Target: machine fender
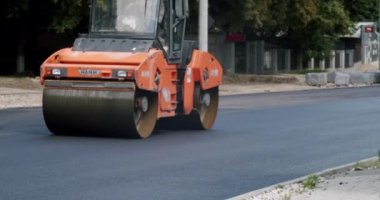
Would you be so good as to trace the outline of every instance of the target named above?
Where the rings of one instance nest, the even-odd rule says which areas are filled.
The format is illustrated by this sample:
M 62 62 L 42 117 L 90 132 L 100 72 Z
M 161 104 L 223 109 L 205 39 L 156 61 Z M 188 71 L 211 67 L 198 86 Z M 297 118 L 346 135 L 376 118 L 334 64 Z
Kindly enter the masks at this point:
M 157 70 L 160 60 L 162 60 L 161 55 L 160 57 L 159 51 L 154 51 L 149 53 L 145 60 L 140 64 L 135 73 L 136 86 L 141 89 L 144 90 L 148 91 L 157 92 L 159 88 L 157 87 L 159 87 L 155 81 Z
M 202 52 L 198 50 L 194 50 L 191 61 L 187 67 L 184 80 L 184 110 L 185 114 L 189 114 L 193 111 L 194 107 L 193 97 L 194 95 L 195 84 L 199 83 L 202 90 L 206 90 L 217 87 L 221 84 L 223 75 L 223 70 L 218 60 L 210 54 L 206 52 Z
M 207 52 L 203 52 L 198 50 L 194 50 L 192 57 L 192 59 L 188 67 L 192 69 L 193 73 L 194 81 L 199 81 L 201 86 L 201 89 L 204 90 L 210 89 L 218 86 L 222 83 L 223 71 L 222 67 L 219 61 L 213 56 L 209 53 Z
M 190 67 L 187 67 L 186 70 L 184 81 L 184 104 L 184 113 L 186 114 L 190 114 L 192 111 L 194 106 L 192 105 L 194 104 L 193 99 L 195 82 L 194 81 L 195 79 L 194 74 L 197 73 L 199 74 L 199 72 L 197 72 Z

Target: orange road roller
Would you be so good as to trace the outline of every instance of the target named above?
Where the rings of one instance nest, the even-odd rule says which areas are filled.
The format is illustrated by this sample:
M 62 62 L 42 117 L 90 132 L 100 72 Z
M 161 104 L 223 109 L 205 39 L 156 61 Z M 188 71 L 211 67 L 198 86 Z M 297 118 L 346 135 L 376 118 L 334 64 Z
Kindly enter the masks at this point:
M 191 125 L 195 129 L 207 129 L 211 128 L 217 116 L 218 104 L 218 87 L 222 81 L 223 71 L 221 65 L 214 56 L 209 53 L 198 50 L 194 41 L 184 40 L 188 10 L 188 0 L 92 0 L 89 32 L 78 36 L 72 47 L 59 50 L 46 59 L 41 67 L 41 83 L 44 87 L 43 92 L 43 114 L 46 125 L 53 134 L 60 135 L 94 135 L 133 138 L 147 138 L 152 134 L 159 119 L 174 118 L 182 117 L 187 125 Z

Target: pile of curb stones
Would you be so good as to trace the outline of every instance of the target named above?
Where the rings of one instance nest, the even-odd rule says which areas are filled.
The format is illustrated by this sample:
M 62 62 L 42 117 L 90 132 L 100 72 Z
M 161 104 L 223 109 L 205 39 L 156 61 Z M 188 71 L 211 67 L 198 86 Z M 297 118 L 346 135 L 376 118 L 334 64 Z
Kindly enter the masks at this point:
M 349 71 L 330 71 L 332 72 L 318 73 L 307 73 L 305 77 L 306 84 L 310 85 L 311 86 L 324 86 L 328 84 L 333 84 L 337 86 L 347 86 L 354 85 L 352 86 L 361 85 L 370 85 L 380 83 L 380 72 L 369 72 Z

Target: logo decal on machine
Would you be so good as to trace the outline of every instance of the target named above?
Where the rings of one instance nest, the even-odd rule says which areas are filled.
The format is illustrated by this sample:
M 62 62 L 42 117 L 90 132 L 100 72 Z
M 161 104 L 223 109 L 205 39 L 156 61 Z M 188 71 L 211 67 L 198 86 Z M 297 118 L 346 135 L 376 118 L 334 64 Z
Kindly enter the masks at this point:
M 187 67 L 186 72 L 186 81 L 187 83 L 191 83 L 192 81 L 192 69 L 189 67 Z
M 98 75 L 100 74 L 100 70 L 86 69 L 80 69 L 78 70 L 81 75 L 85 75 L 90 76 Z
M 169 89 L 165 88 L 162 89 L 162 94 L 166 102 L 170 102 L 170 93 Z
M 219 70 L 217 69 L 212 69 L 210 73 L 210 76 L 215 77 L 219 76 Z
M 150 71 L 146 70 L 145 70 L 141 72 L 141 77 L 145 78 L 149 78 L 150 76 Z

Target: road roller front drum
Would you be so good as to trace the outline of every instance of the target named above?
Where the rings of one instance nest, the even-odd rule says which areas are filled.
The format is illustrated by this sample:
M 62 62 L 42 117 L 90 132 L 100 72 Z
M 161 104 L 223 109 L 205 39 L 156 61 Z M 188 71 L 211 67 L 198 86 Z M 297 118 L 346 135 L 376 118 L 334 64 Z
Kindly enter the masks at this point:
M 90 90 L 67 88 L 45 88 L 43 92 L 43 113 L 45 122 L 49 130 L 56 135 L 76 135 L 107 136 L 133 138 L 146 138 L 150 136 L 154 129 L 157 119 L 158 106 L 157 103 L 157 93 L 150 92 L 137 89 L 133 91 Z

